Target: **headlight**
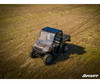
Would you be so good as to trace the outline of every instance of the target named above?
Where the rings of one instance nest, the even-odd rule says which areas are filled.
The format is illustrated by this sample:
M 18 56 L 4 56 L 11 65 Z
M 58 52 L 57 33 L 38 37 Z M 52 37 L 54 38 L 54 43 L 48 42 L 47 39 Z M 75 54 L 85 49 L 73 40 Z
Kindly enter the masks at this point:
M 45 51 L 45 52 L 49 50 L 49 47 L 45 47 L 44 49 L 43 47 L 43 51 Z

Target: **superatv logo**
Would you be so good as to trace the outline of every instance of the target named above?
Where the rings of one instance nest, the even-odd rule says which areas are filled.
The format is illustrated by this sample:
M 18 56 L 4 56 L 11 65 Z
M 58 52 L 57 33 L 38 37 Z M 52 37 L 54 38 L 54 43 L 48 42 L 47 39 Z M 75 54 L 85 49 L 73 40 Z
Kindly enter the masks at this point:
M 98 77 L 100 75 L 96 74 L 92 75 L 83 74 L 82 78 L 83 77 Z

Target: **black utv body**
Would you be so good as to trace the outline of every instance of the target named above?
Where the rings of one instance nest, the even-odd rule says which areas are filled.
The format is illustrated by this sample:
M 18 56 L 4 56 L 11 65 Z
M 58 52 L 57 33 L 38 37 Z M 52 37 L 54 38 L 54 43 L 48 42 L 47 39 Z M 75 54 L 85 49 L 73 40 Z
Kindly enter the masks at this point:
M 43 28 L 40 32 L 39 38 L 38 39 L 33 46 L 31 52 L 30 53 L 30 57 L 34 58 L 39 57 L 41 57 L 43 60 L 45 65 L 46 65 L 50 64 L 53 60 L 53 59 L 59 55 L 61 55 L 61 53 L 66 52 L 67 52 L 69 48 L 68 49 L 66 41 L 70 41 L 70 35 L 65 34 L 61 31 L 63 30 L 53 29 L 55 28 L 45 27 L 47 28 Z

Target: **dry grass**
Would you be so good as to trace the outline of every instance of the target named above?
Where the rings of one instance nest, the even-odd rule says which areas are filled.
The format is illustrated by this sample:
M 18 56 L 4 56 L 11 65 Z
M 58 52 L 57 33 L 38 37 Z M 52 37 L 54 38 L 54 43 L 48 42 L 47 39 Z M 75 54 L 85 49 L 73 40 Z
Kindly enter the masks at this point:
M 100 5 L 0 5 L 0 78 L 81 78 L 83 74 L 99 74 L 100 76 L 100 37 L 99 39 L 100 33 Z M 45 66 L 40 58 L 34 59 L 29 58 L 29 54 L 31 47 L 36 40 L 39 34 L 39 31 L 46 26 L 50 26 L 51 27 L 60 29 L 69 34 L 72 36 L 72 40 L 70 44 L 72 47 L 69 52 L 60 56 L 49 66 Z

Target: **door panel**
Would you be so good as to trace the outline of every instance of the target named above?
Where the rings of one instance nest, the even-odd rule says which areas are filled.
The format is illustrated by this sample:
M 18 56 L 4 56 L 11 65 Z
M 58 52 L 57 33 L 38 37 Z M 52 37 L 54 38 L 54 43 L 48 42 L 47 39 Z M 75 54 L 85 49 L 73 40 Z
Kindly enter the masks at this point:
M 55 46 L 54 51 L 55 53 L 59 53 L 60 52 L 59 48 L 60 50 L 60 46 L 62 41 L 62 33 L 60 32 L 58 33 L 57 34 L 54 41 Z

